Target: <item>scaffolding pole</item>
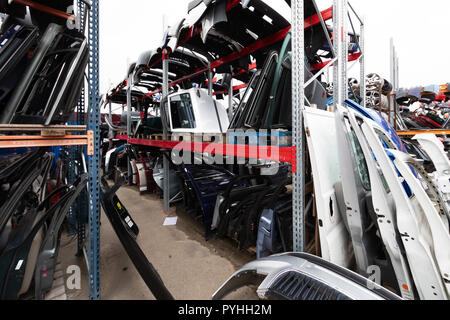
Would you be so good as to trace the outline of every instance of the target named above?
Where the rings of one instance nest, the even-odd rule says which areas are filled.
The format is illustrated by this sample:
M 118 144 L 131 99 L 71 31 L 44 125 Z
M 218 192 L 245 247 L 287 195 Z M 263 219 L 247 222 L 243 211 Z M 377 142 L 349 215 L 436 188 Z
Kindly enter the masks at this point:
M 293 131 L 293 143 L 296 163 L 293 164 L 293 249 L 297 252 L 305 252 L 305 151 L 303 112 L 305 108 L 304 81 L 305 60 L 304 35 L 304 0 L 292 0 L 292 53 L 293 57 L 292 64 L 292 109 Z

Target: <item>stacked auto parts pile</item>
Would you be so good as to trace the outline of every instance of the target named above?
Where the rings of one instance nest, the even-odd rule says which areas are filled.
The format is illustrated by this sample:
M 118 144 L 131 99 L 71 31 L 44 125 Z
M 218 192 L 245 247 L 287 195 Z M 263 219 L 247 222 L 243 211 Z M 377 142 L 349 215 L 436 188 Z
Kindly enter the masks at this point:
M 22 154 L 11 155 L 0 161 L 0 183 L 2 191 L 0 201 L 0 287 L 1 299 L 17 299 L 21 297 L 32 297 L 36 299 L 43 299 L 45 295 L 52 287 L 59 246 L 60 231 L 71 206 L 85 187 L 87 182 L 87 175 L 83 174 L 72 186 L 64 183 L 64 179 L 59 179 L 60 167 L 56 167 L 52 170 L 54 155 L 41 149 Z M 49 178 L 53 175 L 52 171 L 56 171 L 57 179 L 52 183 Z
M 336 122 L 338 138 L 340 170 L 342 174 L 342 192 L 344 204 L 341 214 L 349 233 L 355 255 L 357 268 L 362 275 L 369 272 L 371 266 L 378 266 L 381 271 L 381 278 L 384 283 L 398 292 L 406 299 L 449 299 L 448 279 L 450 258 L 448 249 L 450 245 L 448 204 L 443 200 L 448 197 L 436 178 L 433 181 L 420 163 L 406 152 L 399 138 L 390 126 L 378 116 L 364 114 L 357 106 L 349 104 L 347 108 L 340 108 Z M 441 143 L 435 136 L 424 139 L 420 134 L 416 138 L 424 148 L 430 152 L 431 160 L 438 169 L 443 162 L 449 170 L 450 163 Z M 441 175 L 443 171 L 433 172 L 433 177 Z M 420 241 L 425 238 L 433 240 L 427 241 Z
M 344 285 L 337 276 L 319 280 L 301 268 L 287 268 L 281 278 L 279 270 L 272 271 L 278 279 L 269 278 L 260 289 L 268 297 L 299 298 L 287 289 L 295 282 L 295 290 L 312 299 L 321 296 L 328 298 L 374 297 L 367 279 L 375 269 L 381 274 L 382 284 L 408 299 L 448 298 L 448 254 L 442 250 L 448 247 L 448 220 L 442 198 L 435 185 L 445 180 L 434 175 L 432 184 L 416 163 L 405 155 L 403 146 L 397 135 L 387 122 L 387 96 L 392 90 L 392 86 L 375 73 L 367 77 L 367 96 L 358 98 L 358 82 L 351 79 L 350 88 L 357 103 L 365 99 L 370 109 L 365 110 L 349 100 L 346 107 L 337 106 L 339 116 L 323 111 L 327 106 L 325 89 L 319 80 L 314 81 L 305 93 L 308 102 L 312 107 L 306 120 L 309 151 L 314 178 L 315 195 L 308 197 L 306 222 L 308 237 L 307 248 L 323 258 L 328 263 L 306 256 L 285 255 L 268 261 L 278 265 L 300 264 L 321 273 L 327 272 L 345 277 Z M 292 201 L 286 187 L 289 182 L 288 174 L 281 172 L 281 183 L 257 174 L 248 176 L 241 171 L 201 165 L 191 166 L 173 166 L 170 171 L 181 180 L 185 206 L 203 221 L 207 237 L 215 234 L 236 240 L 242 250 L 256 244 L 259 257 L 278 252 L 291 250 Z M 275 46 L 257 58 L 260 69 L 254 73 L 244 96 L 231 123 L 230 129 L 245 129 L 292 130 L 290 33 L 281 46 Z M 190 133 L 196 126 L 190 104 L 178 97 L 172 106 L 171 96 L 177 96 L 176 92 L 201 96 L 203 91 L 190 88 L 193 84 L 170 75 L 172 82 L 166 110 L 168 119 L 162 121 L 172 133 L 182 130 Z M 194 41 L 192 46 L 208 53 L 232 37 L 222 25 L 201 21 L 208 29 L 196 35 L 194 26 L 187 26 L 182 23 L 168 32 L 165 46 L 173 52 L 187 30 Z M 138 74 L 151 91 L 142 99 L 138 93 L 132 92 L 133 103 L 137 108 L 158 89 L 160 74 L 146 69 L 159 64 L 159 53 L 148 59 Z M 317 56 L 313 49 L 322 47 L 326 40 L 322 32 L 311 32 L 314 45 L 309 46 L 305 66 L 306 80 L 312 79 Z M 129 159 L 138 159 L 134 152 L 120 147 L 110 153 L 118 166 L 127 153 Z M 128 169 L 129 181 L 137 182 L 139 169 L 124 161 Z M 353 293 L 335 289 L 349 283 L 356 289 Z M 246 275 L 259 272 L 257 263 L 244 271 Z M 378 286 L 379 297 L 396 298 Z M 338 266 L 356 270 L 361 276 L 354 277 Z M 154 175 L 161 175 L 161 167 L 156 164 L 152 168 Z M 209 7 L 227 15 L 224 9 Z M 204 79 L 197 80 L 196 85 L 204 85 Z M 215 127 L 217 134 L 227 130 Z M 217 15 L 225 25 L 230 22 Z M 236 43 L 226 46 L 227 53 Z M 172 199 L 179 190 L 171 190 Z M 193 4 L 194 8 L 203 4 L 199 1 Z M 431 230 L 421 230 L 421 223 Z M 218 108 L 213 101 L 209 106 Z M 405 169 L 414 168 L 413 174 Z M 333 94 L 331 85 L 327 93 Z M 245 68 L 250 62 L 244 59 Z
M 376 294 L 366 299 L 399 299 L 385 288 L 408 300 L 450 300 L 449 276 L 450 266 L 450 237 L 449 192 L 448 188 L 450 161 L 441 141 L 432 134 L 422 134 L 415 137 L 416 147 L 423 153 L 428 155 L 432 164 L 426 172 L 422 163 L 408 153 L 394 130 L 378 112 L 363 108 L 348 99 L 345 106 L 339 106 L 336 114 L 307 107 L 305 114 L 305 122 L 317 201 L 318 234 L 322 259 L 306 254 L 283 254 L 253 262 L 243 267 L 215 294 L 215 298 L 222 298 L 234 290 L 248 284 L 258 285 L 257 293 L 262 298 L 314 300 L 327 299 L 337 300 Z M 330 274 L 338 274 L 344 278 L 320 277 L 322 268 L 327 269 Z M 366 279 L 376 275 L 376 283 Z M 356 293 L 362 288 L 370 291 Z M 348 270 L 358 271 L 357 276 Z
M 366 82 L 366 94 L 365 101 L 367 107 L 378 110 L 382 110 L 383 112 L 387 112 L 388 108 L 388 96 L 391 92 L 393 88 L 391 83 L 375 73 L 370 74 L 366 75 L 365 84 Z M 362 103 L 361 90 L 361 85 L 358 80 L 354 78 L 350 78 L 348 81 L 349 95 L 349 99 L 350 99 L 358 103 Z M 333 84 L 328 82 L 327 87 L 327 95 L 332 98 L 334 91 Z
M 1 23 L 0 47 L 0 124 L 53 124 L 66 123 L 69 119 L 78 103 L 84 81 L 84 73 L 88 60 L 88 51 L 87 40 L 82 32 L 74 28 L 70 29 L 66 20 L 60 18 L 54 19 L 49 15 L 32 9 L 27 13 L 26 8 L 16 4 L 5 4 L 1 4 L 0 11 L 7 13 L 7 18 Z M 63 7 L 64 12 L 73 3 L 69 1 L 62 1 L 57 5 Z
M 409 89 L 401 89 L 396 92 L 395 95 L 400 111 L 400 115 L 403 121 L 401 129 L 406 130 L 431 129 L 445 129 L 449 127 L 450 123 L 450 105 L 448 101 L 450 94 L 449 85 L 440 86 L 417 87 Z
M 382 78 L 377 74 L 372 73 L 366 76 L 366 106 L 373 108 L 379 108 L 380 106 L 387 109 L 387 96 L 392 90 L 392 85 L 386 80 Z

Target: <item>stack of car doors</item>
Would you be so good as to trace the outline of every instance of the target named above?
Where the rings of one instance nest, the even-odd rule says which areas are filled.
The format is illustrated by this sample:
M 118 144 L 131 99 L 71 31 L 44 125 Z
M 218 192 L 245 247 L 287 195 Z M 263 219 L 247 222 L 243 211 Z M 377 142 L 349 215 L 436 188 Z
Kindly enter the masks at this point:
M 406 299 L 445 300 L 450 298 L 449 270 L 450 266 L 450 243 L 448 206 L 443 193 L 439 188 L 439 177 L 433 181 L 420 162 L 406 151 L 393 130 L 373 114 L 354 105 L 344 108 L 339 106 L 336 115 L 336 126 L 340 168 L 342 177 L 340 189 L 343 201 L 341 214 L 346 222 L 354 252 L 358 271 L 364 275 L 370 274 L 377 266 L 381 272 L 381 281 L 400 294 Z M 439 168 L 436 176 L 445 178 L 442 163 L 448 169 L 448 159 L 436 140 L 432 141 L 431 137 L 417 137 L 428 148 L 433 162 Z
M 204 225 L 206 239 L 212 235 L 211 229 L 216 229 L 212 226 L 214 213 L 218 196 L 223 191 L 233 182 L 233 185 L 240 184 L 249 185 L 246 180 L 240 183 L 235 181 L 236 175 L 220 166 L 204 165 L 181 165 L 181 175 L 183 179 L 183 192 L 184 204 L 188 212 L 193 212 L 194 216 L 200 218 Z
M 84 71 L 87 65 L 89 53 L 86 37 L 77 29 L 69 30 L 64 19 L 52 19 L 50 14 L 43 14 L 30 10 L 32 24 L 24 22 L 29 20 L 19 18 L 7 7 L 2 7 L 2 11 L 10 13 L 1 26 L 0 71 L 0 123 L 5 124 L 19 123 L 32 124 L 53 124 L 66 123 L 69 119 L 78 102 L 84 82 Z
M 271 219 L 275 220 L 276 216 L 270 216 L 263 210 L 275 209 L 279 209 L 280 201 L 286 194 L 287 176 L 287 171 L 282 168 L 277 175 L 273 176 L 255 175 L 250 175 L 236 176 L 230 180 L 223 190 L 219 190 L 213 212 L 211 228 L 215 231 L 218 236 L 227 237 L 234 240 L 238 243 L 240 249 L 247 249 L 251 247 L 257 247 L 257 240 L 260 232 L 261 225 L 261 221 L 266 221 Z M 281 252 L 282 244 L 284 239 L 280 239 L 273 236 L 274 243 L 273 248 L 273 253 Z M 283 200 L 284 206 L 292 205 L 290 197 Z M 278 220 L 277 227 L 281 229 L 285 229 L 286 224 L 279 224 L 283 220 Z M 260 251 L 264 251 L 261 246 Z M 289 224 L 289 218 L 286 222 Z
M 286 254 L 274 256 L 253 262 L 239 270 L 213 297 L 220 299 L 243 285 L 257 284 L 260 298 L 313 300 L 322 299 L 398 299 L 445 300 L 449 299 L 450 238 L 449 193 L 448 187 L 450 164 L 442 142 L 431 134 L 419 135 L 413 138 L 433 163 L 434 169 L 427 172 L 421 162 L 407 152 L 398 136 L 382 115 L 347 100 L 344 106 L 338 106 L 335 113 L 307 107 L 304 113 L 315 190 L 321 258 L 304 254 Z M 269 222 L 263 221 L 263 213 L 260 226 L 265 231 L 274 229 Z M 322 268 L 326 269 L 327 276 L 323 277 Z M 341 284 L 344 277 L 348 286 Z M 353 274 L 352 269 L 357 271 L 360 275 Z
M 0 201 L 0 299 L 8 299 L 29 298 L 42 299 L 52 286 L 59 247 L 60 230 L 71 206 L 85 187 L 87 182 L 87 175 L 83 174 L 71 185 L 63 184 L 50 192 L 48 186 L 48 177 L 50 176 L 54 155 L 42 149 L 38 149 L 24 154 L 10 156 L 0 162 L 0 183 L 2 190 Z
M 292 127 L 291 108 L 291 86 L 291 37 L 289 33 L 284 41 L 281 51 L 273 51 L 268 55 L 262 70 L 254 75 L 235 115 L 230 126 L 230 130 L 245 129 L 266 129 L 273 130 L 284 129 L 290 131 Z M 327 96 L 325 88 L 318 80 L 314 80 L 305 92 L 307 100 L 312 104 L 316 105 L 320 109 L 326 109 L 327 101 Z M 308 68 L 310 64 L 306 63 L 305 75 L 307 80 L 313 77 L 312 73 Z

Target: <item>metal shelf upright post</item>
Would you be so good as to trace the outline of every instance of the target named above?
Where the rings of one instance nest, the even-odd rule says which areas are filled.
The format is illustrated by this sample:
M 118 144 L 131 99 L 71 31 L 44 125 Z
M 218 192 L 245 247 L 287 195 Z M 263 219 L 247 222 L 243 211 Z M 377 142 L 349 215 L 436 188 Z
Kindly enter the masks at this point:
M 133 78 L 133 74 L 131 72 L 128 74 L 127 83 L 127 89 L 126 93 L 127 105 L 127 135 L 128 137 L 132 137 L 132 96 Z M 130 184 L 132 180 L 132 176 L 131 159 L 129 154 L 127 157 L 128 158 L 127 165 L 127 182 Z
M 366 98 L 367 87 L 366 86 L 366 77 L 365 62 L 366 58 L 365 43 L 365 22 L 364 18 L 362 18 L 360 28 L 360 38 L 359 45 L 361 53 L 362 53 L 360 63 L 360 95 L 362 99 L 362 105 L 365 109 L 367 105 Z
M 391 70 L 390 73 L 391 83 L 393 87 L 393 92 L 397 92 L 399 88 L 399 65 L 398 67 L 399 61 L 396 49 L 393 38 L 391 38 L 390 43 L 390 66 Z M 395 129 L 397 129 L 396 116 L 399 112 L 398 107 L 396 100 L 392 94 L 388 96 L 389 100 L 389 118 L 391 122 Z
M 88 92 L 89 98 L 87 118 L 87 122 L 88 130 L 94 131 L 93 154 L 88 156 L 88 168 L 89 180 L 88 189 L 89 237 L 88 259 L 89 265 L 89 295 L 91 300 L 96 300 L 100 299 L 100 153 L 100 103 L 99 80 L 99 0 L 92 0 L 91 9 L 89 13 L 88 26 L 88 35 L 90 55 L 88 69 Z
M 346 25 L 347 10 L 348 4 L 347 0 L 333 0 L 333 41 L 337 59 L 336 63 L 334 65 L 334 76 L 333 80 L 334 84 L 334 103 L 337 105 L 343 105 L 344 101 L 348 98 L 348 90 L 347 67 L 348 45 L 347 47 L 348 39 L 348 35 Z
M 170 201 L 169 170 L 170 166 L 168 157 L 164 154 L 163 161 L 164 181 L 163 190 L 164 205 L 163 209 L 165 214 L 168 215 L 169 213 Z M 166 49 L 163 49 L 162 59 L 163 69 L 163 76 L 162 101 L 168 97 L 169 91 L 169 76 L 168 78 L 169 70 L 169 66 L 168 53 Z M 166 113 L 166 108 L 161 103 L 161 113 L 163 116 L 163 139 L 166 141 L 168 138 L 168 133 L 167 122 L 166 120 L 168 116 Z
M 304 42 L 304 0 L 293 0 L 291 8 L 292 12 L 292 107 L 293 133 L 292 161 L 293 181 L 293 245 L 294 251 L 305 252 L 305 137 L 303 117 L 303 111 L 305 107 L 305 97 L 304 90 L 312 81 L 304 82 L 305 53 Z M 360 66 L 361 88 L 360 94 L 363 99 L 363 106 L 365 106 L 365 55 L 364 20 L 359 17 L 347 0 L 333 0 L 333 60 L 320 65 L 320 70 L 313 79 L 326 72 L 328 67 L 333 65 L 333 75 L 334 101 L 335 105 L 343 105 L 348 96 L 348 81 L 347 72 L 348 61 L 359 60 Z M 352 10 L 360 23 L 360 39 L 359 43 L 360 55 L 355 59 L 355 55 L 349 56 L 348 47 L 347 17 L 353 26 L 348 8 Z
M 305 153 L 303 113 L 305 106 L 304 81 L 305 56 L 304 39 L 304 0 L 293 0 L 291 9 L 292 13 L 292 100 L 293 141 L 294 162 L 292 165 L 293 179 L 293 249 L 297 252 L 305 252 L 305 219 L 304 215 L 305 211 Z

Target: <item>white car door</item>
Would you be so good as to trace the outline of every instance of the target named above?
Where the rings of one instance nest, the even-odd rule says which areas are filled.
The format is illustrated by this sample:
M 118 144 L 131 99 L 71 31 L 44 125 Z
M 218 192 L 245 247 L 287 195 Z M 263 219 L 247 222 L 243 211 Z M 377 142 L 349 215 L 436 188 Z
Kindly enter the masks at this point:
M 346 212 L 342 212 L 346 217 L 355 255 L 358 272 L 364 276 L 368 276 L 369 272 L 369 266 L 374 265 L 373 261 L 376 256 L 376 240 L 370 233 L 366 231 L 367 226 L 371 224 L 370 217 L 366 209 L 368 205 L 373 204 L 366 204 L 367 200 L 367 195 L 370 191 L 370 183 L 368 182 L 367 169 L 362 170 L 360 167 L 364 165 L 364 159 L 359 159 L 356 153 L 359 147 L 354 137 L 347 118 L 345 117 L 346 109 L 336 105 L 336 133 L 339 159 L 342 182 L 342 188 L 345 201 Z M 367 175 L 363 178 L 360 174 Z
M 372 150 L 366 140 L 360 127 L 360 123 L 363 123 L 364 119 L 353 112 L 349 110 L 348 115 L 351 125 L 358 139 L 365 157 L 369 172 L 372 194 L 372 200 L 374 208 L 378 218 L 377 222 L 380 233 L 380 237 L 384 244 L 392 264 L 401 294 L 402 298 L 410 300 L 414 300 L 414 285 L 406 256 L 402 252 L 401 248 L 403 244 L 398 242 L 397 220 L 396 217 L 395 205 L 392 193 L 386 183 L 379 167 L 373 155 Z M 359 120 L 359 124 L 356 118 L 356 116 Z
M 367 141 L 370 146 L 391 191 L 395 202 L 397 217 L 397 224 L 406 253 L 409 264 L 418 293 L 421 299 L 426 300 L 442 300 L 447 299 L 447 294 L 443 284 L 439 269 L 434 258 L 431 246 L 432 241 L 432 237 L 430 229 L 423 211 L 417 209 L 417 203 L 413 201 L 415 196 L 410 198 L 405 191 L 403 184 L 405 179 L 400 177 L 394 164 L 383 145 L 381 139 L 394 150 L 395 146 L 390 139 L 378 125 L 365 121 L 361 127 Z
M 426 152 L 431 159 L 437 171 L 434 174 L 434 182 L 441 194 L 446 205 L 447 213 L 446 211 L 447 219 L 447 226 L 450 219 L 450 161 L 444 149 L 444 147 L 440 140 L 433 134 L 419 134 L 412 139 L 418 141 L 423 150 Z
M 350 267 L 352 254 L 349 248 L 349 235 L 339 211 L 334 188 L 335 184 L 341 180 L 336 135 L 335 114 L 330 112 L 310 108 L 306 108 L 304 113 L 308 144 L 314 180 L 314 184 L 317 207 L 317 212 L 319 220 L 319 228 L 321 249 L 323 258 L 328 261 L 346 268 Z

